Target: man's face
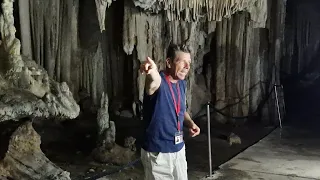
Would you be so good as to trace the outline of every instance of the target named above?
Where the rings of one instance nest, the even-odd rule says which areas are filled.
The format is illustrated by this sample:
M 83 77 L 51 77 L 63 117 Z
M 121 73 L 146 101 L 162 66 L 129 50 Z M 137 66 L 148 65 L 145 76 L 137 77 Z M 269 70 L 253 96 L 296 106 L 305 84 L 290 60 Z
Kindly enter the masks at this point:
M 191 56 L 190 53 L 187 53 L 179 51 L 180 52 L 176 52 L 176 56 L 172 63 L 172 61 L 170 61 L 172 77 L 175 79 L 184 80 L 190 69 L 191 60 Z

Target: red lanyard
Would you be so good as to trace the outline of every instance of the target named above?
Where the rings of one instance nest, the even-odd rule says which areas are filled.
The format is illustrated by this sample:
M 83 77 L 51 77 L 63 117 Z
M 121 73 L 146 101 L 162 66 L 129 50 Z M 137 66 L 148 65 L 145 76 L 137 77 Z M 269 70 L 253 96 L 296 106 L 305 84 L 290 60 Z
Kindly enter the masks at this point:
M 178 82 L 176 83 L 177 85 L 178 102 L 177 104 L 176 99 L 175 97 L 174 94 L 172 87 L 172 85 L 169 79 L 169 76 L 166 75 L 166 80 L 170 89 L 174 104 L 177 117 L 177 124 L 178 128 L 177 126 L 178 131 L 180 131 L 180 123 L 179 119 L 180 105 L 181 107 L 180 100 L 181 102 L 180 93 L 179 84 Z

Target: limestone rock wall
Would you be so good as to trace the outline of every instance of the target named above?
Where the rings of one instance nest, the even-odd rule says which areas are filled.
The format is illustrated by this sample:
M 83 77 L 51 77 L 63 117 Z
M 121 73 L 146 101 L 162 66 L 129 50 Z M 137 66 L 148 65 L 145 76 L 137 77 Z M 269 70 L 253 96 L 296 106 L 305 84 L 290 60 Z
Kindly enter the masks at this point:
M 280 53 L 276 50 L 281 48 L 282 22 L 285 11 L 283 5 L 286 1 L 264 0 L 207 1 L 203 0 L 186 2 L 166 0 L 152 1 L 136 0 L 132 1 L 80 0 L 69 1 L 65 0 L 43 2 L 38 0 L 29 1 L 31 28 L 31 34 L 33 45 L 33 55 L 37 62 L 48 70 L 50 76 L 59 81 L 66 81 L 78 99 L 78 91 L 84 91 L 90 95 L 94 104 L 98 104 L 102 93 L 107 92 L 111 102 L 119 101 L 121 107 L 131 107 L 132 102 L 142 99 L 144 79 L 138 72 L 139 64 L 148 56 L 152 57 L 160 67 L 164 67 L 165 52 L 170 42 L 179 43 L 183 42 L 188 44 L 192 50 L 193 61 L 192 69 L 188 79 L 188 102 L 189 111 L 196 112 L 201 104 L 212 99 L 218 109 L 227 107 L 224 111 L 232 116 L 245 116 L 255 111 L 268 90 L 267 84 L 272 81 L 272 65 L 280 62 Z M 198 79 L 205 75 L 206 90 L 199 90 L 204 88 Z M 205 91 L 206 96 L 194 95 Z M 102 13 L 106 8 L 106 14 Z
M 252 27 L 249 22 L 249 13 L 238 13 L 229 19 L 226 19 L 221 22 L 217 23 L 216 36 L 216 41 L 214 46 L 215 52 L 211 58 L 211 61 L 214 68 L 213 70 L 214 96 L 215 104 L 217 109 L 225 109 L 225 113 L 231 116 L 246 116 L 255 112 L 259 104 L 267 91 L 268 69 L 270 66 L 270 62 L 267 55 L 268 47 L 266 43 L 265 30 Z
M 188 77 L 188 98 L 187 102 L 190 106 L 192 98 L 192 85 L 194 82 L 194 71 L 202 65 L 202 58 L 204 54 L 210 50 L 210 38 L 206 38 L 215 25 L 215 22 L 201 22 L 171 21 L 167 21 L 163 14 L 150 15 L 140 12 L 131 4 L 125 5 L 124 18 L 124 26 L 123 43 L 124 50 L 127 54 L 131 54 L 136 51 L 137 60 L 134 63 L 134 71 L 138 76 L 136 80 L 134 80 L 137 85 L 138 91 L 136 95 L 138 99 L 142 101 L 143 96 L 144 76 L 138 73 L 139 63 L 145 61 L 146 57 L 149 56 L 154 59 L 160 68 L 163 69 L 165 64 L 166 50 L 170 42 L 175 43 L 186 43 L 191 47 L 192 53 L 192 64 L 190 74 Z
M 15 37 L 16 29 L 14 25 L 13 4 L 14 0 L 6 0 L 1 3 L 2 11 L 0 15 L 0 32 L 1 36 L 0 47 L 0 92 L 1 96 L 0 101 L 1 106 L 0 111 L 0 122 L 10 120 L 18 120 L 25 117 L 42 117 L 46 118 L 53 117 L 64 119 L 69 118 L 73 119 L 77 117 L 80 110 L 78 105 L 73 98 L 73 95 L 70 91 L 68 86 L 65 82 L 59 83 L 53 80 L 43 68 L 27 57 L 21 55 L 21 44 L 19 39 Z
M 59 81 L 66 81 L 72 90 L 79 84 L 79 78 L 77 78 L 79 66 L 79 58 L 77 50 L 78 44 L 78 31 L 77 26 L 78 16 L 78 1 L 70 1 L 64 0 L 60 1 L 52 0 L 45 1 L 37 0 L 29 1 L 31 32 L 33 56 L 37 63 L 45 68 L 48 72 L 49 76 Z M 28 31 L 28 29 L 24 29 L 21 31 Z M 20 7 L 21 11 L 24 7 Z M 28 19 L 20 19 L 24 20 L 28 21 Z

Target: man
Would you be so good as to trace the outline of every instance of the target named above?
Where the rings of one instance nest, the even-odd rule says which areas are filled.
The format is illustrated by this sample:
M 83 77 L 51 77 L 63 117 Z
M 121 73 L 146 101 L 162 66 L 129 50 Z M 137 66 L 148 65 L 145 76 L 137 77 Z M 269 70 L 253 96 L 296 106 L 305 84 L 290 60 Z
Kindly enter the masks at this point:
M 185 146 L 183 138 L 183 124 L 187 127 L 191 136 L 197 136 L 200 132 L 199 127 L 195 124 L 186 110 L 186 85 L 185 78 L 190 69 L 191 59 L 190 51 L 184 46 L 180 46 L 172 44 L 168 47 L 166 62 L 166 69 L 159 73 L 158 69 L 154 61 L 148 57 L 146 61 L 140 67 L 141 72 L 146 74 L 145 90 L 144 94 L 143 111 L 143 116 L 145 128 L 141 152 L 141 158 L 145 172 L 145 180 L 188 180 L 187 169 L 187 165 L 185 153 Z

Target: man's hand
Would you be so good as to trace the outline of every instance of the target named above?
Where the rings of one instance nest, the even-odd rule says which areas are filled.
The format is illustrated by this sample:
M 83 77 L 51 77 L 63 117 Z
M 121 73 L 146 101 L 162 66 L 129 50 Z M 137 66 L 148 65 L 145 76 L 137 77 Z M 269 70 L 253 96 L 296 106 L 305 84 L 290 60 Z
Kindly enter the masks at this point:
M 157 67 L 154 61 L 149 57 L 147 57 L 146 61 L 142 63 L 140 67 L 140 71 L 143 75 L 143 73 L 149 74 L 153 71 L 155 71 L 153 70 L 157 71 Z
M 192 122 L 191 127 L 189 127 L 189 134 L 192 136 L 190 137 L 194 137 L 200 134 L 200 129 L 194 122 L 193 124 Z
M 157 65 L 155 63 L 150 57 L 147 57 L 146 61 L 142 63 L 140 67 L 140 71 L 143 75 L 145 73 L 147 74 L 145 84 L 145 90 L 148 95 L 152 95 L 160 87 L 161 81 L 161 77 L 158 71 Z
M 185 112 L 184 115 L 184 122 L 185 128 L 186 126 L 189 130 L 189 132 L 190 136 L 194 137 L 200 134 L 200 129 L 194 122 L 191 118 L 188 112 Z

